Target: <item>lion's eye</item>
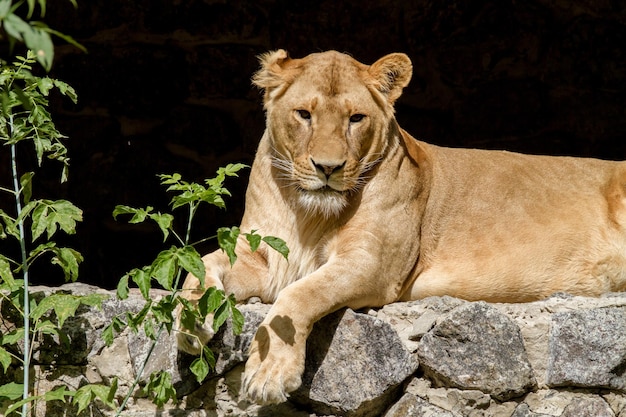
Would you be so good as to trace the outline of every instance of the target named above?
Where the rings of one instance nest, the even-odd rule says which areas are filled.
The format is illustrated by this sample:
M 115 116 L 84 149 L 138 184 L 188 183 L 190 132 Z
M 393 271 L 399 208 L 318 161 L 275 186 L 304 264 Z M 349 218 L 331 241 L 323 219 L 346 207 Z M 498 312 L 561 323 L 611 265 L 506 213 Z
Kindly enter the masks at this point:
M 365 118 L 365 115 L 361 114 L 355 114 L 351 116 L 350 117 L 350 123 L 357 123 L 361 121 Z
M 310 120 L 311 118 L 311 114 L 309 111 L 300 109 L 301 110 L 296 110 L 296 111 L 300 118 L 304 119 L 305 120 Z

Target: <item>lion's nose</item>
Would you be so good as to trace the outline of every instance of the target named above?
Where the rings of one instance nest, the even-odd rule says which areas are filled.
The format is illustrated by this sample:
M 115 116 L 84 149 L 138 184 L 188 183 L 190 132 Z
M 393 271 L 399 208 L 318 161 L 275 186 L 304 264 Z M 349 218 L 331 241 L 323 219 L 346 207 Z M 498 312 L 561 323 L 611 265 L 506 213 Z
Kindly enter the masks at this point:
M 312 158 L 311 157 L 311 161 L 315 168 L 324 174 L 327 178 L 335 172 L 343 168 L 345 164 L 345 160 L 340 162 L 332 161 L 317 161 Z

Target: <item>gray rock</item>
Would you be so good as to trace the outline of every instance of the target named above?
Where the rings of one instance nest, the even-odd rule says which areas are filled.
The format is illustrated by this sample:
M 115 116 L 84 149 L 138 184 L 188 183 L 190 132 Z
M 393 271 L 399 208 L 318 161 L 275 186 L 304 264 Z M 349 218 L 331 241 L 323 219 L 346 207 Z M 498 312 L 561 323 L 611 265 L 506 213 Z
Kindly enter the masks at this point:
M 380 319 L 346 309 L 326 317 L 316 324 L 308 340 L 306 365 L 302 388 L 293 394 L 292 399 L 299 403 L 305 404 L 318 414 L 333 414 L 343 416 L 378 416 L 392 401 L 402 382 L 416 371 L 418 364 L 414 357 L 408 352 L 391 326 Z
M 163 332 L 144 371 L 144 381 L 154 369 L 169 372 L 181 402 L 158 408 L 136 390 L 123 415 L 136 417 L 152 415 L 191 417 L 317 417 L 345 416 L 424 417 L 571 417 L 575 416 L 626 417 L 626 395 L 623 391 L 623 358 L 626 354 L 626 294 L 616 294 L 598 298 L 556 297 L 533 303 L 515 305 L 472 303 L 447 297 L 437 297 L 406 303 L 395 303 L 365 315 L 346 309 L 319 321 L 309 339 L 307 365 L 302 389 L 292 396 L 293 401 L 271 406 L 252 404 L 241 396 L 241 375 L 251 339 L 271 306 L 260 304 L 239 306 L 245 318 L 244 331 L 239 335 L 233 335 L 229 321 L 210 344 L 216 355 L 216 369 L 203 384 L 198 384 L 188 367 L 195 357 L 178 353 L 173 337 Z M 36 393 L 44 393 L 64 383 L 73 390 L 88 382 L 108 385 L 113 377 L 118 377 L 118 401 L 129 391 L 152 341 L 141 332 L 136 334 L 127 329 L 116 337 L 112 346 L 106 348 L 101 338 L 102 330 L 116 314 L 142 309 L 145 301 L 137 291 L 132 291 L 127 300 L 119 301 L 112 292 L 80 284 L 73 284 L 55 288 L 32 288 L 41 297 L 60 291 L 79 295 L 97 292 L 110 295 L 100 309 L 85 307 L 65 322 L 69 349 L 54 339 L 37 345 L 36 356 L 41 362 L 33 367 Z M 34 415 L 75 415 L 75 407 L 49 402 L 39 402 Z M 2 307 L 0 311 L 0 332 L 10 331 L 18 318 Z M 96 402 L 79 417 L 111 416 L 115 413 Z M 12 365 L 0 379 L 3 383 L 20 380 L 21 372 Z M 528 373 L 524 346 L 540 383 L 538 390 Z M 424 373 L 416 372 L 418 354 L 422 356 Z M 156 300 L 165 293 L 155 290 L 151 295 Z M 505 400 L 522 391 L 518 399 Z M 525 339 L 521 345 L 518 327 Z M 557 389 L 547 387 L 547 380 Z
M 384 414 L 384 417 L 457 417 L 453 413 L 431 404 L 430 404 L 419 397 L 409 393 L 407 393 Z
M 531 411 L 530 407 L 527 404 L 523 403 L 516 407 L 516 408 L 514 412 L 510 417 L 552 417 L 551 415 L 538 413 Z
M 626 385 L 626 308 L 600 308 L 559 313 L 553 314 L 547 377 L 548 386 L 558 387 L 563 386 L 573 386 L 593 388 L 609 388 L 625 391 Z
M 566 407 L 561 417 L 579 417 L 583 416 L 604 417 L 615 417 L 614 413 L 609 406 L 603 399 L 595 397 L 583 397 L 575 400 Z
M 257 329 L 269 311 L 271 306 L 266 304 L 246 304 L 238 307 L 244 317 L 244 325 L 241 333 L 237 335 L 233 334 L 232 322 L 229 318 L 223 326 L 208 345 L 214 353 L 216 358 L 215 374 L 220 375 L 238 364 L 246 361 L 248 356 L 248 351 Z
M 467 389 L 475 389 L 484 392 L 501 401 L 520 396 L 536 385 L 531 367 L 528 361 L 520 331 L 514 322 L 494 308 L 483 302 L 465 304 L 456 308 L 443 318 L 439 322 L 433 329 L 422 338 L 418 352 L 420 362 L 425 374 L 439 385 Z

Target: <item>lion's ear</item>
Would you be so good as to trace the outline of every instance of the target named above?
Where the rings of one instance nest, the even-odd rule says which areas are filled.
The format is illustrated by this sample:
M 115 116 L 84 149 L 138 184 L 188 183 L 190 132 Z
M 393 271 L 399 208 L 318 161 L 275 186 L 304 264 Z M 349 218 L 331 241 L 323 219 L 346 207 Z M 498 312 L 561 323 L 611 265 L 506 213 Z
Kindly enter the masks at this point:
M 261 65 L 261 69 L 255 73 L 252 79 L 253 84 L 265 91 L 264 101 L 266 106 L 271 98 L 277 92 L 283 91 L 294 79 L 300 71 L 299 60 L 290 58 L 285 50 L 281 49 L 268 52 L 259 56 L 259 60 Z
M 279 50 L 267 52 L 259 56 L 259 61 L 261 65 L 261 69 L 254 74 L 252 81 L 256 86 L 263 89 L 267 89 L 276 87 L 283 83 L 285 79 L 280 75 L 283 71 L 283 65 L 290 59 L 287 52 L 280 48 Z
M 407 86 L 412 76 L 412 64 L 408 56 L 402 53 L 392 53 L 381 58 L 369 67 L 368 72 L 373 80 L 374 87 L 379 91 L 386 96 L 391 105 L 399 98 L 402 93 L 403 88 Z

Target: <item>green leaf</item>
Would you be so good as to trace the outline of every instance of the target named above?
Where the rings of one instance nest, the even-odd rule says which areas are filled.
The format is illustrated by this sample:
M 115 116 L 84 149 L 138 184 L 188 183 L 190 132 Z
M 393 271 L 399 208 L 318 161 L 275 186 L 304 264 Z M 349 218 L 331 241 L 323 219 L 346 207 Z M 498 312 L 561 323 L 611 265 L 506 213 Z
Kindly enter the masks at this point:
M 169 231 L 172 227 L 172 225 L 174 218 L 171 214 L 165 214 L 157 213 L 155 214 L 150 214 L 150 218 L 155 221 L 161 230 L 164 236 L 163 242 L 165 241 L 169 235 Z
M 12 292 L 18 289 L 20 287 L 16 283 L 12 273 L 11 266 L 4 256 L 0 255 L 0 278 L 1 282 L 5 284 L 7 289 Z
M 6 398 L 10 400 L 15 400 L 22 397 L 24 388 L 24 385 L 13 382 L 0 386 L 0 398 Z
M 236 335 L 240 334 L 242 332 L 244 324 L 244 317 L 242 313 L 237 309 L 235 305 L 231 305 L 231 313 L 233 329 L 233 333 Z
M 22 190 L 22 195 L 25 203 L 28 204 L 32 196 L 32 179 L 35 173 L 31 172 L 23 174 L 20 179 L 20 183 Z
M 171 375 L 167 372 L 152 373 L 149 382 L 144 389 L 144 392 L 151 395 L 155 404 L 160 407 L 167 403 L 171 399 L 176 398 L 176 393 L 171 381 Z
M 111 346 L 113 342 L 115 334 L 120 332 L 124 328 L 128 325 L 118 317 L 116 316 L 109 325 L 104 328 L 102 335 L 103 339 L 107 346 Z
M 117 296 L 120 300 L 124 300 L 128 298 L 129 290 L 128 282 L 129 276 L 130 275 L 126 274 L 119 280 L 117 287 Z
M 49 241 L 59 226 L 66 234 L 74 234 L 77 221 L 82 221 L 82 211 L 67 200 L 59 200 L 55 201 L 49 200 L 40 200 L 35 202 L 32 214 L 32 225 L 31 229 L 33 242 L 45 231 L 47 231 L 47 237 Z
M 218 331 L 228 318 L 230 314 L 230 309 L 227 302 L 223 302 L 218 308 L 215 312 L 213 322 L 213 329 L 216 334 Z
M 15 329 L 10 332 L 4 333 L 2 336 L 2 345 L 10 345 L 18 342 L 24 339 L 24 329 L 22 328 L 17 328 L 19 329 Z
M 150 300 L 149 291 L 151 287 L 151 276 L 148 271 L 149 267 L 142 269 L 135 269 L 131 270 L 128 274 L 132 280 L 137 285 L 141 292 L 145 300 Z
M 157 333 L 155 329 L 153 321 L 148 319 L 149 320 L 145 320 L 143 324 L 144 330 L 145 335 L 153 341 L 157 339 Z
M 241 163 L 236 163 L 234 164 L 229 164 L 225 167 L 217 171 L 220 172 L 224 172 L 225 175 L 230 176 L 238 176 L 238 171 L 243 170 L 241 169 L 249 168 L 249 166 Z
M 8 368 L 11 364 L 12 362 L 12 358 L 8 351 L 0 346 L 0 363 L 3 367 L 5 375 L 6 373 Z
M 205 359 L 201 357 L 195 359 L 189 367 L 189 368 L 196 377 L 198 383 L 202 383 L 206 377 L 209 373 L 209 366 Z
M 25 399 L 23 399 L 14 403 L 5 410 L 5 415 L 9 416 L 14 412 L 21 408 L 25 404 L 27 404 L 38 400 L 42 397 L 40 396 L 32 396 Z
M 77 103 L 77 95 L 73 87 L 72 87 L 66 83 L 58 80 L 53 80 L 54 85 L 55 85 L 62 94 L 68 97 L 75 103 Z
M 127 311 L 128 325 L 134 332 L 139 332 L 139 327 L 144 321 L 151 309 L 152 305 L 152 301 L 148 301 L 144 306 L 141 311 L 134 315 Z
M 53 390 L 47 391 L 43 396 L 46 401 L 65 401 L 65 397 L 75 396 L 76 392 L 74 391 L 68 391 L 66 386 L 63 385 Z
M 37 86 L 42 95 L 47 96 L 48 96 L 49 92 L 54 86 L 54 81 L 48 77 L 45 77 L 37 79 Z
M 246 233 L 245 236 L 249 243 L 251 251 L 254 252 L 257 250 L 260 245 L 262 237 L 258 234 L 253 229 L 250 233 Z
M 12 13 L 9 13 L 4 16 L 3 22 L 3 26 L 8 35 L 13 38 L 21 42 L 24 40 L 23 34 L 31 30 L 30 25 L 18 16 Z
M 215 366 L 216 362 L 215 357 L 212 351 L 207 345 L 203 346 L 203 356 L 211 369 L 215 369 Z
M 176 250 L 176 254 L 182 268 L 194 275 L 197 279 L 198 278 L 201 284 L 203 284 L 206 273 L 205 266 L 200 255 L 193 246 L 187 245 Z
M 198 308 L 200 313 L 203 318 L 217 310 L 217 309 L 223 302 L 225 298 L 223 291 L 219 290 L 215 287 L 212 287 L 207 289 L 200 299 L 198 301 Z
M 162 287 L 168 290 L 172 290 L 173 281 L 176 274 L 177 263 L 176 248 L 171 248 L 171 249 L 160 252 L 150 268 L 150 274 Z
M 115 334 L 114 330 L 114 326 L 113 323 L 111 323 L 103 329 L 102 336 L 101 336 L 105 343 L 107 347 L 111 346 L 113 342 Z
M 58 323 L 54 323 L 50 320 L 43 319 L 45 320 L 39 320 L 36 322 L 35 331 L 44 334 L 54 336 L 58 336 L 66 341 L 68 340 L 64 332 L 61 332 L 60 327 L 59 329 Z
M 224 227 L 217 229 L 217 237 L 218 243 L 221 249 L 228 255 L 231 267 L 233 265 L 237 258 L 235 251 L 237 240 L 240 233 L 240 229 L 236 226 L 231 228 Z
M 27 0 L 28 6 L 28 10 L 27 19 L 30 20 L 34 12 L 35 6 L 35 0 Z M 42 13 L 45 13 L 43 12 L 45 9 L 45 0 L 41 0 L 39 1 L 44 1 L 44 6 L 42 10 Z
M 93 400 L 95 396 L 89 389 L 87 385 L 79 389 L 76 393 L 73 399 L 73 405 L 77 405 L 79 412 L 86 409 Z
M 114 377 L 111 383 L 106 399 L 105 398 L 101 398 L 104 402 L 114 409 L 115 407 L 114 399 L 118 388 L 118 378 Z
M 52 259 L 52 263 L 61 266 L 65 276 L 65 281 L 70 281 L 74 282 L 77 280 L 79 272 L 79 265 L 83 260 L 82 254 L 70 248 L 54 248 L 53 251 L 55 255 Z
M 55 251 L 53 250 L 56 249 L 56 243 L 52 241 L 50 242 L 43 243 L 39 245 L 29 253 L 29 255 L 28 262 L 31 263 L 38 257 L 42 255 L 43 253 Z
M 113 216 L 116 221 L 119 214 L 131 214 L 133 215 L 129 222 L 129 223 L 134 224 L 140 223 L 144 221 L 152 211 L 153 207 L 149 206 L 144 209 L 140 208 L 140 209 L 133 208 L 129 206 L 121 205 L 117 205 L 113 212 Z
M 273 249 L 280 253 L 287 261 L 288 259 L 289 250 L 285 241 L 279 238 L 271 236 L 266 236 L 261 239 L 266 243 Z
M 54 46 L 50 34 L 43 30 L 30 25 L 30 29 L 24 33 L 24 42 L 29 49 L 33 50 L 36 54 L 37 61 L 43 66 L 46 71 L 50 71 L 54 57 Z
M 109 298 L 109 294 L 87 294 L 89 295 L 78 296 L 79 300 L 81 304 L 89 306 L 96 307 L 100 309 L 103 301 Z
M 0 218 L 4 223 L 6 228 L 3 231 L 14 237 L 19 240 L 20 238 L 20 233 L 18 227 L 18 221 L 7 214 L 2 210 L 0 210 Z M 25 206 L 22 211 L 24 212 L 27 208 Z
M 31 312 L 31 316 L 33 320 L 37 320 L 49 311 L 53 310 L 57 317 L 58 327 L 61 328 L 67 318 L 75 315 L 77 308 L 81 305 L 79 297 L 68 294 L 55 293 L 42 299 L 40 303 Z
M 181 313 L 181 320 L 180 318 L 182 324 L 185 329 L 194 329 L 196 320 L 198 320 L 198 316 L 194 307 L 188 300 L 178 296 L 177 300 L 181 303 L 183 307 Z
M 152 312 L 155 319 L 157 323 L 166 324 L 173 323 L 173 313 L 175 308 L 175 304 L 170 301 L 170 297 L 165 297 L 155 304 L 152 308 Z
M 0 21 L 4 20 L 7 15 L 10 11 L 12 4 L 12 0 L 0 0 Z
M 79 415 L 83 411 L 97 398 L 99 399 L 112 409 L 116 409 L 116 405 L 113 400 L 115 391 L 117 390 L 117 379 L 114 379 L 114 382 L 111 387 L 99 384 L 89 384 L 79 388 L 76 392 L 73 400 L 73 404 L 78 406 L 78 411 Z

